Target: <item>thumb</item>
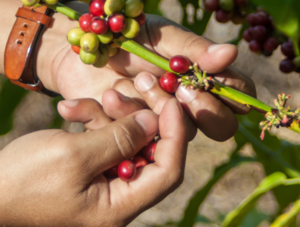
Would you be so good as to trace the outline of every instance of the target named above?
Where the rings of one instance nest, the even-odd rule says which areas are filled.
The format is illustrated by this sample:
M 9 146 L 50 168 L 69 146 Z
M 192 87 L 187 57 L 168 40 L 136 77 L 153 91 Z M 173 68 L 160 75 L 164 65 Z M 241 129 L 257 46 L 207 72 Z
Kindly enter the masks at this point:
M 149 110 L 142 110 L 117 120 L 98 130 L 87 132 L 88 133 L 75 134 L 73 139 L 75 148 L 78 154 L 78 159 L 81 165 L 88 169 L 84 171 L 95 176 L 104 171 L 118 164 L 122 161 L 133 157 L 137 152 L 151 141 L 158 132 L 158 118 L 156 114 Z
M 237 50 L 236 46 L 229 44 L 216 44 L 209 40 L 201 36 L 199 36 L 189 31 L 187 31 L 183 28 L 178 27 L 178 25 L 172 26 L 164 26 L 164 24 L 170 24 L 167 20 L 157 16 L 153 16 L 148 20 L 147 25 L 148 29 L 152 43 L 157 43 L 155 51 L 159 53 L 163 56 L 169 59 L 176 55 L 183 55 L 189 58 L 192 62 L 192 63 L 196 62 L 200 66 L 201 70 L 206 71 L 210 73 L 215 73 L 223 71 L 226 68 L 234 61 L 237 56 Z

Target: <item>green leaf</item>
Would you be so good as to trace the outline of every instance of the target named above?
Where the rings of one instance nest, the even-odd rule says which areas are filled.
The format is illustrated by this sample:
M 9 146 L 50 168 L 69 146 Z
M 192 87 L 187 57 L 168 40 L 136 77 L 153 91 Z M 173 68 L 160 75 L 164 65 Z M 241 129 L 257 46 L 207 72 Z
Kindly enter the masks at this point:
M 243 220 L 240 226 L 243 227 L 251 227 L 258 226 L 260 222 L 270 219 L 268 218 L 270 217 L 266 214 L 262 213 L 256 209 L 254 207 L 253 209 L 249 211 L 245 218 Z
M 211 15 L 211 13 L 204 10 L 202 11 L 203 15 L 203 16 L 199 21 L 195 12 L 194 16 L 193 14 L 193 19 L 194 23 L 190 24 L 188 21 L 188 14 L 187 14 L 185 9 L 187 5 L 187 4 L 191 4 L 194 6 L 195 10 L 200 9 L 199 6 L 199 0 L 188 0 L 190 1 L 183 0 L 179 0 L 184 10 L 183 9 L 184 13 L 182 23 L 182 25 L 195 33 L 199 35 L 202 35 L 204 32 L 210 19 Z
M 245 144 L 238 144 L 238 145 L 234 152 L 233 153 L 229 162 L 222 165 L 216 168 L 214 172 L 213 176 L 209 181 L 203 188 L 196 192 L 194 196 L 190 199 L 189 203 L 185 210 L 183 219 L 179 222 L 178 226 L 181 227 L 192 227 L 197 217 L 198 212 L 199 208 L 210 191 L 214 185 L 221 177 L 225 175 L 225 173 L 234 167 L 235 167 L 244 163 L 256 161 L 255 159 L 241 157 L 236 154 L 243 146 Z
M 59 114 L 57 110 L 57 105 L 59 101 L 63 100 L 63 97 L 59 96 L 55 98 L 54 98 L 51 103 L 53 107 L 55 113 L 51 124 L 48 127 L 48 128 L 53 129 L 53 128 L 57 129 L 61 128 L 64 121 L 64 120 Z
M 288 36 L 293 39 L 296 54 L 299 55 L 298 38 L 299 33 L 300 17 L 298 11 L 300 6 L 299 1 L 300 0 L 283 0 L 285 1 L 279 0 L 251 0 L 255 5 L 261 6 L 272 16 L 273 20 L 274 23 L 277 29 Z
M 213 222 L 209 219 L 206 217 L 201 215 L 197 215 L 196 220 L 195 218 L 195 223 L 201 223 L 212 224 Z
M 257 188 L 245 199 L 233 210 L 226 216 L 221 226 L 224 227 L 237 227 L 242 222 L 244 218 L 250 211 L 254 206 L 257 201 L 263 194 L 276 187 L 283 184 L 286 179 L 286 177 L 283 173 L 279 172 L 277 172 L 268 176 L 264 179 L 261 182 Z
M 13 125 L 13 114 L 15 110 L 18 105 L 26 95 L 29 92 L 23 88 L 20 87 L 13 84 L 7 79 L 4 80 L 2 88 L 0 92 L 0 135 L 6 134 L 7 133 L 12 129 Z
M 270 227 L 286 227 L 290 226 L 294 223 L 296 222 L 297 216 L 300 211 L 300 200 L 297 200 L 294 204 L 293 206 L 288 212 L 281 215 L 272 223 Z

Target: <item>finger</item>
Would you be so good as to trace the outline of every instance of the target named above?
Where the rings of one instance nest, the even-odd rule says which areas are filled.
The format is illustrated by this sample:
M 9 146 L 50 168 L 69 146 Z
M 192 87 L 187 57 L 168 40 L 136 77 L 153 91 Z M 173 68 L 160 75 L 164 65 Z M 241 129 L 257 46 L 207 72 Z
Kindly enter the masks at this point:
M 195 34 L 189 31 L 184 30 L 176 24 L 176 26 L 168 25 L 170 24 L 169 20 L 160 18 L 159 16 L 151 16 L 147 21 L 147 26 L 150 42 L 154 48 L 154 50 L 163 56 L 169 59 L 175 55 L 182 55 L 187 56 L 194 64 L 194 62 L 198 63 L 201 69 L 210 73 L 215 73 L 223 71 L 227 67 L 236 59 L 237 55 L 237 50 L 236 46 L 229 44 L 216 44 L 209 40 Z
M 74 100 L 64 100 L 59 102 L 57 107 L 60 114 L 65 120 L 72 122 L 78 122 L 83 123 L 86 128 L 90 130 L 95 130 L 100 128 L 103 127 L 108 124 L 112 121 L 103 111 L 101 106 L 96 100 L 92 99 L 78 99 Z
M 112 83 L 111 88 L 132 99 L 139 103 L 141 103 L 139 104 L 145 108 L 147 108 L 148 107 L 145 101 L 138 91 L 135 88 L 133 81 L 129 79 L 117 79 Z
M 150 108 L 157 114 L 161 114 L 162 109 L 165 104 L 169 99 L 174 98 L 174 96 L 164 91 L 160 86 L 156 77 L 151 74 L 147 72 L 143 72 L 138 75 L 137 76 L 135 80 L 135 86 L 136 88 L 140 93 L 143 97 Z M 194 123 L 193 122 L 186 112 L 184 112 L 184 121 L 187 126 L 189 130 L 189 132 L 188 136 L 189 140 L 192 140 L 196 134 L 197 130 Z
M 238 122 L 234 114 L 229 107 L 228 107 L 219 100 L 214 97 L 211 93 L 200 90 L 194 90 L 183 86 L 179 86 L 176 92 L 176 96 L 183 106 L 184 108 L 194 120 L 200 130 L 208 137 L 218 141 L 224 141 L 228 139 L 233 136 L 236 131 L 238 127 Z
M 183 178 L 187 146 L 187 129 L 183 120 L 183 112 L 177 100 L 172 98 L 165 103 L 159 118 L 159 126 L 161 135 L 161 139 L 156 146 L 155 163 L 146 166 L 138 170 L 138 174 L 134 180 L 128 183 L 124 182 L 119 179 L 116 179 L 110 182 L 111 207 L 116 209 L 116 215 L 126 218 L 129 222 L 131 218 L 157 203 L 181 184 Z
M 133 99 L 129 98 L 130 97 L 125 96 L 119 92 L 111 89 L 109 89 L 104 92 L 102 96 L 102 103 L 104 112 L 111 118 L 114 119 L 118 119 L 128 115 L 136 111 L 143 109 L 142 105 Z
M 118 164 L 122 161 L 133 157 L 139 150 L 150 142 L 158 132 L 158 116 L 149 110 L 142 110 L 117 120 L 102 128 L 101 129 L 81 134 L 73 135 L 72 139 L 75 153 L 78 157 L 79 163 L 81 163 L 85 171 L 90 177 L 94 177 L 100 173 Z

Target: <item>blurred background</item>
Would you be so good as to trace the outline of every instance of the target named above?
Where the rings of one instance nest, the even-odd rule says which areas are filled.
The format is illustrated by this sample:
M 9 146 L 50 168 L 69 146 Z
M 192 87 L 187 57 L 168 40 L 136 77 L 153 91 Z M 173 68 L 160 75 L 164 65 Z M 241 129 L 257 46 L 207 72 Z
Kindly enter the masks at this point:
M 294 152 L 288 157 L 282 157 L 286 160 L 300 158 L 300 135 L 285 128 L 271 130 L 271 135 L 267 134 L 265 141 L 261 142 L 259 138 L 260 130 L 258 124 L 261 117 L 254 113 L 246 117 L 239 117 L 241 125 L 236 137 L 224 142 L 215 142 L 208 138 L 199 131 L 195 139 L 189 143 L 185 177 L 183 184 L 159 204 L 148 210 L 135 219 L 129 226 L 133 227 L 148 226 L 178 226 L 178 222 L 185 216 L 185 211 L 192 197 L 195 201 L 194 209 L 198 210 L 193 226 L 202 227 L 220 226 L 225 216 L 232 210 L 258 186 L 259 182 L 272 172 L 266 163 L 262 162 L 262 158 L 267 162 L 269 156 L 263 154 L 268 149 L 275 152 L 283 146 L 288 155 L 290 150 Z M 249 50 L 249 43 L 242 39 L 240 31 L 243 25 L 235 25 L 230 21 L 226 23 L 220 23 L 216 21 L 214 14 L 208 13 L 203 10 L 203 2 L 184 0 L 145 0 L 145 11 L 161 15 L 180 24 L 187 26 L 195 32 L 217 43 L 233 42 L 238 45 L 239 53 L 234 65 L 239 70 L 254 81 L 259 99 L 268 104 L 273 106 L 273 100 L 279 93 L 284 92 L 292 96 L 288 103 L 295 110 L 300 104 L 300 83 L 299 74 L 295 72 L 287 74 L 279 71 L 279 62 L 285 58 L 278 47 L 269 58 L 261 54 L 254 53 Z M 63 121 L 57 113 L 55 108 L 57 103 L 61 98 L 54 99 L 38 93 L 26 91 L 13 85 L 2 76 L 0 82 L 1 86 L 0 95 L 0 149 L 19 136 L 38 130 L 49 128 L 62 128 L 71 132 L 79 132 L 85 130 L 81 124 Z M 240 226 L 247 227 L 258 226 L 262 227 L 269 226 L 278 214 L 289 210 L 291 202 L 299 197 L 299 186 L 291 192 L 289 188 L 284 188 L 277 192 L 277 196 L 271 191 L 264 194 L 247 214 Z M 241 161 L 231 162 L 235 153 Z M 227 168 L 214 172 L 218 166 L 223 166 Z M 296 196 L 289 198 L 285 197 L 288 192 Z M 291 164 L 296 168 L 300 166 L 296 162 Z M 300 226 L 298 221 L 290 226 Z M 244 133 L 246 127 L 250 134 Z M 249 122 L 256 122 L 256 123 L 249 126 Z M 199 193 L 200 197 L 193 197 Z M 10 97 L 8 102 L 6 96 Z M 227 163 L 231 163 L 228 167 Z

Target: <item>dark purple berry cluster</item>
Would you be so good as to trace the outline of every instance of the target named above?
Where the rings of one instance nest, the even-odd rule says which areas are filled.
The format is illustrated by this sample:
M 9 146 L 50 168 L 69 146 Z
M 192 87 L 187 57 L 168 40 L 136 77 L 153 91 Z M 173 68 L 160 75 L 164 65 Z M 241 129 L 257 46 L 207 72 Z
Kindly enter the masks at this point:
M 286 42 L 284 42 L 281 46 L 281 50 L 282 54 L 286 57 L 284 60 L 282 60 L 279 66 L 279 68 L 282 72 L 286 73 L 290 73 L 294 71 L 299 73 L 300 71 L 300 56 L 296 57 L 292 41 L 290 40 Z M 299 44 L 300 46 L 300 41 Z
M 215 12 L 215 17 L 218 22 L 222 23 L 226 23 L 231 20 L 234 24 L 239 24 L 243 23 L 245 16 L 244 8 L 246 7 L 248 3 L 247 0 L 205 0 L 204 2 L 205 10 L 211 12 Z
M 266 56 L 271 56 L 274 50 L 279 46 L 279 42 L 276 38 L 272 36 L 274 29 L 272 22 L 272 20 L 267 13 L 263 12 L 264 11 L 260 11 L 258 12 L 249 14 L 246 19 L 250 26 L 249 28 L 245 30 L 243 34 L 243 38 L 248 42 L 249 42 L 249 47 L 252 52 L 261 53 Z

